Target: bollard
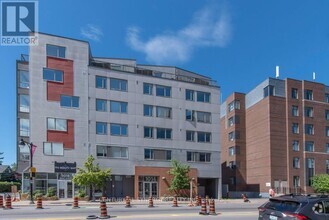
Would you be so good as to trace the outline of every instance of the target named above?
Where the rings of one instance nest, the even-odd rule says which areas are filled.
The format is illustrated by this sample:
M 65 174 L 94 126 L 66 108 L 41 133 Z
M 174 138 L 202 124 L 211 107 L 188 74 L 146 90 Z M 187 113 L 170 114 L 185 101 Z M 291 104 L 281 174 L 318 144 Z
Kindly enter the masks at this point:
M 75 209 L 80 208 L 78 202 L 78 197 L 74 197 L 73 206 L 72 208 Z
M 106 219 L 111 218 L 109 217 L 111 216 L 107 215 L 107 208 L 106 203 L 105 201 L 101 201 L 100 204 L 100 209 L 101 215 L 97 218 L 102 219 Z
M 43 209 L 42 204 L 42 197 L 40 196 L 38 197 L 37 198 L 37 202 L 36 209 Z
M 149 207 L 150 208 L 154 207 L 153 203 L 153 199 L 150 195 L 149 200 L 148 208 Z
M 173 200 L 173 204 L 172 207 L 178 207 L 177 196 L 175 195 Z
M 214 199 L 211 199 L 210 202 L 209 211 L 209 215 L 217 215 L 216 211 L 215 210 L 215 203 Z
M 202 200 L 201 205 L 201 211 L 198 213 L 201 215 L 207 215 L 207 210 L 206 201 L 204 200 Z
M 3 200 L 3 196 L 0 195 L 0 208 L 4 208 L 3 203 L 4 205 Z
M 201 206 L 202 200 L 201 196 L 198 196 L 198 206 Z
M 206 204 L 208 207 L 210 203 L 209 202 L 209 196 L 206 196 Z
M 3 209 L 12 209 L 12 207 L 11 196 L 9 195 L 7 195 L 5 203 L 5 208 Z
M 125 198 L 126 205 L 125 206 L 126 208 L 130 208 L 131 207 L 130 198 L 131 197 L 127 196 Z

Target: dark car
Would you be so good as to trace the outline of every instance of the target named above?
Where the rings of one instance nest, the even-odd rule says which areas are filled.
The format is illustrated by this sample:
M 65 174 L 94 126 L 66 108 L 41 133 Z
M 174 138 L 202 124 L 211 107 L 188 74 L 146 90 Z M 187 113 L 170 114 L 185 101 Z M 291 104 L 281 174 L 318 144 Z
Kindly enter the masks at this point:
M 258 207 L 259 213 L 259 220 L 279 220 L 283 219 L 288 220 L 329 220 L 329 197 L 323 195 L 319 196 L 315 195 L 296 195 L 290 194 L 271 198 L 270 198 L 268 202 L 264 203 L 262 206 Z

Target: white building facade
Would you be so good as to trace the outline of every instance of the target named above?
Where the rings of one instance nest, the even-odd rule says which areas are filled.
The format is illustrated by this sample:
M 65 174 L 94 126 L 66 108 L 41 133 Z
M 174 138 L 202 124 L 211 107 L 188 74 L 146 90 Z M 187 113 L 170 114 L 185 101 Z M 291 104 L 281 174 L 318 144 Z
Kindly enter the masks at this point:
M 190 176 L 194 194 L 207 195 L 214 198 L 221 198 L 220 142 L 219 111 L 220 89 L 214 81 L 207 77 L 175 67 L 146 65 L 138 65 L 135 60 L 92 57 L 88 42 L 39 33 L 39 46 L 30 47 L 29 59 L 17 61 L 17 111 L 18 125 L 17 140 L 23 139 L 37 146 L 33 156 L 33 165 L 37 171 L 33 186 L 35 190 L 40 190 L 46 193 L 49 187 L 55 187 L 60 198 L 71 198 L 77 189 L 72 182 L 72 178 L 77 168 L 82 167 L 88 156 L 92 155 L 102 168 L 112 168 L 112 179 L 107 183 L 105 192 L 108 197 L 124 197 L 128 195 L 136 198 L 159 197 L 170 194 L 168 190 L 171 178 L 168 173 L 171 165 L 170 161 L 174 159 L 191 167 Z M 29 154 L 27 148 L 18 148 L 17 159 L 19 171 L 23 173 L 23 191 L 28 191 L 29 183 Z

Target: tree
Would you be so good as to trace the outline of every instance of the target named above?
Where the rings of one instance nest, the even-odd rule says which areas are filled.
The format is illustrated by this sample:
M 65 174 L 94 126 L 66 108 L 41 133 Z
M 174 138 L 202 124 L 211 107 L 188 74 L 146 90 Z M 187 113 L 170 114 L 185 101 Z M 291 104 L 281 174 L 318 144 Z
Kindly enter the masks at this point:
M 172 160 L 171 162 L 172 166 L 168 173 L 173 176 L 170 187 L 169 188 L 170 191 L 174 191 L 177 195 L 180 195 L 182 190 L 187 189 L 189 189 L 190 185 L 189 186 L 190 182 L 189 176 L 190 166 L 186 165 L 183 164 L 176 160 Z
M 95 188 L 101 188 L 103 192 L 104 185 L 105 186 L 108 179 L 110 178 L 111 174 L 111 169 L 101 170 L 99 166 L 99 164 L 94 164 L 95 159 L 93 156 L 89 156 L 84 164 L 84 168 L 78 168 L 78 172 L 72 179 L 74 183 L 80 186 L 84 186 L 90 188 L 89 200 L 93 199 L 94 201 L 94 194 Z
M 17 168 L 17 164 L 16 163 L 12 163 L 14 164 L 11 164 L 11 168 L 13 172 L 16 172 Z
M 320 175 L 315 175 L 312 179 L 312 186 L 315 192 L 322 193 L 329 193 L 329 175 L 327 174 L 318 174 Z

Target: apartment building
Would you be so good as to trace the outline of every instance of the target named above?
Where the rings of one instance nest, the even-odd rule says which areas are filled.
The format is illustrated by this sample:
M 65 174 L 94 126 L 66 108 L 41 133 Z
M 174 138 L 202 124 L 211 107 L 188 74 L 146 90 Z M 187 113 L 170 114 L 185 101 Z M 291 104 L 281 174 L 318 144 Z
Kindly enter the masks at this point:
M 221 196 L 220 143 L 220 106 L 219 101 L 220 89 L 216 82 L 205 76 L 175 67 L 137 64 L 136 60 L 92 57 L 89 42 L 63 37 L 39 33 L 39 46 L 30 47 L 29 56 L 17 61 L 17 143 L 22 139 L 37 146 L 33 156 L 33 165 L 36 169 L 36 175 L 33 181 L 34 190 L 46 192 L 49 187 L 56 187 L 59 198 L 70 198 L 78 188 L 71 181 L 78 167 L 82 167 L 87 157 L 92 154 L 101 168 L 112 168 L 111 180 L 106 184 L 106 194 L 110 197 L 123 197 L 127 195 L 137 198 L 158 197 L 171 194 L 168 190 L 171 178 L 168 173 L 173 158 L 191 167 L 190 176 L 194 194 L 207 195 L 217 199 Z M 23 192 L 29 190 L 29 154 L 28 147 L 17 147 L 17 159 L 18 169 L 23 175 Z
M 329 173 L 329 87 L 320 83 L 290 79 L 285 80 L 269 78 L 257 86 L 247 94 L 235 93 L 229 96 L 221 106 L 221 132 L 223 187 L 223 196 L 228 192 L 232 195 L 238 195 L 242 192 L 254 192 L 266 195 L 271 187 L 279 193 L 312 193 L 311 179 L 315 174 Z

